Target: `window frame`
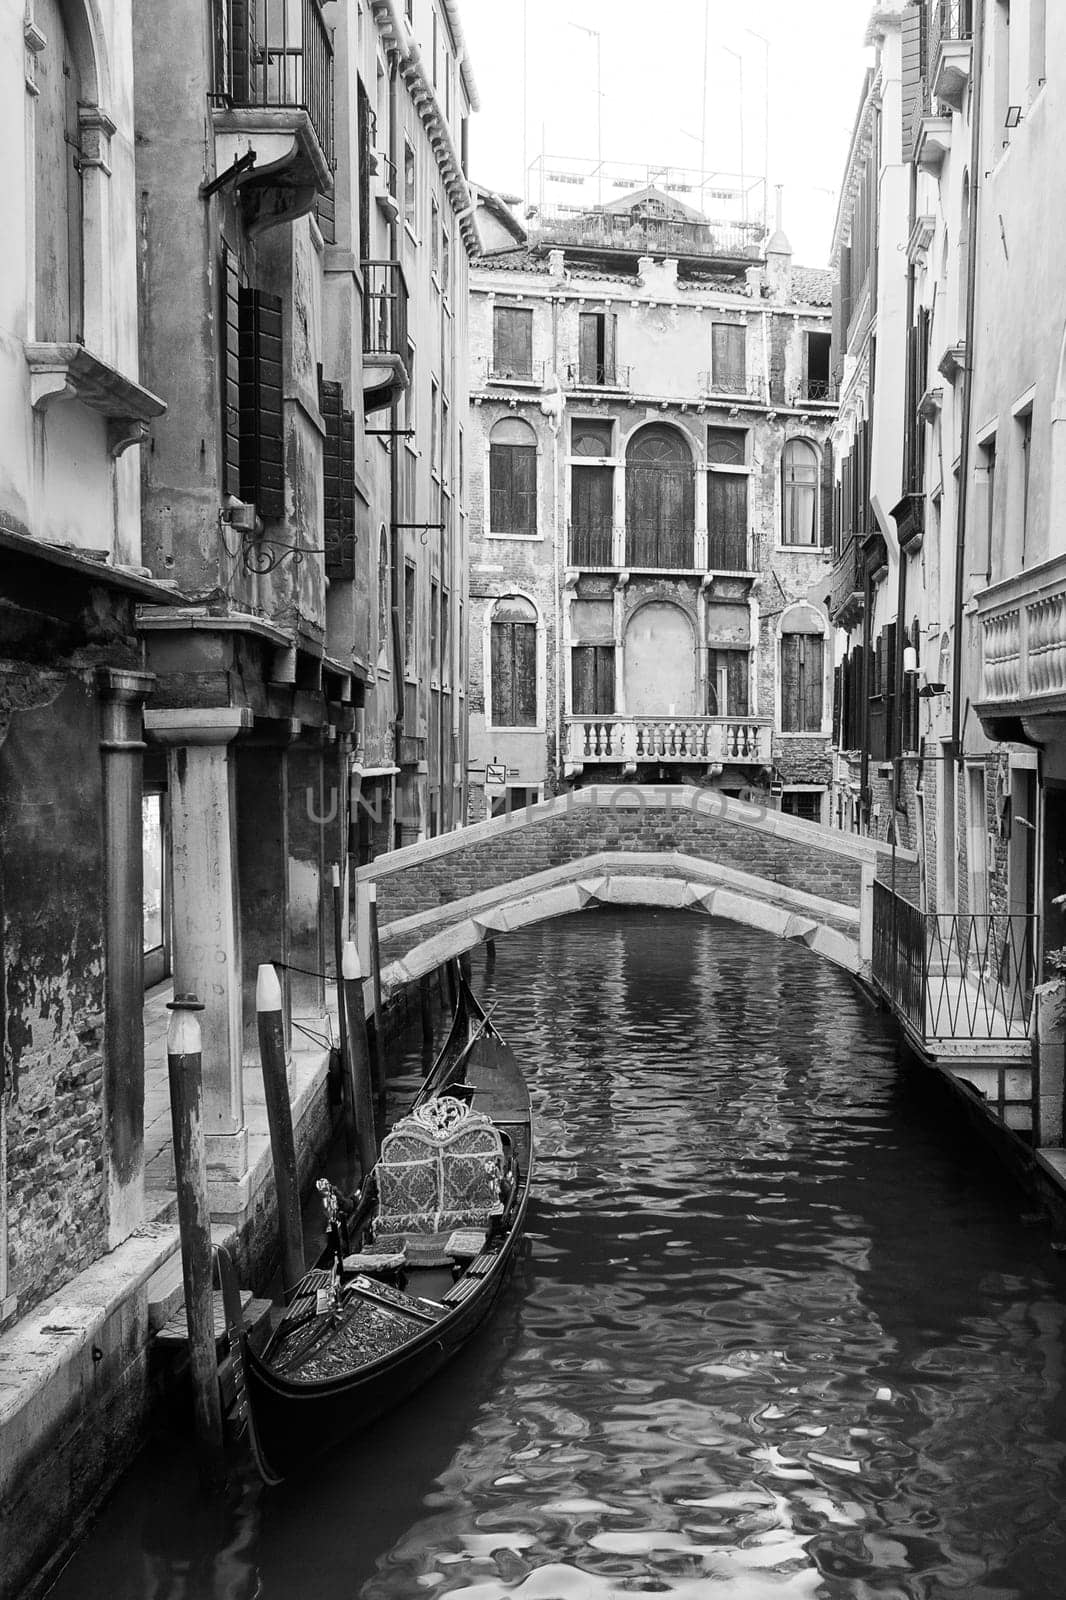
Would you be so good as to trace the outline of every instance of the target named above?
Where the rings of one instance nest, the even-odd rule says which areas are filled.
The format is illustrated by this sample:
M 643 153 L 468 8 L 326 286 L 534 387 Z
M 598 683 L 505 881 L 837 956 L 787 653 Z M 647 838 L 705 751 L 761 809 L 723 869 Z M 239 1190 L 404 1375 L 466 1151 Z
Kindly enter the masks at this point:
M 826 632 L 807 628 L 789 628 L 785 614 L 777 644 L 777 728 L 782 735 L 809 737 L 825 734 L 826 729 L 826 666 L 828 658 Z M 799 661 L 798 726 L 786 725 L 786 641 L 818 639 L 820 658 L 818 685 L 818 711 L 814 726 L 807 726 L 808 695 L 812 686 L 810 677 L 804 673 L 805 662 Z
M 486 538 L 527 541 L 542 539 L 540 496 L 540 444 L 535 429 L 523 419 L 504 415 L 491 424 L 486 442 L 485 481 L 488 490 L 484 511 L 484 534 Z M 531 528 L 523 529 L 512 526 L 497 528 L 495 510 L 500 487 L 494 481 L 494 461 L 502 462 L 504 451 L 509 453 L 511 486 L 509 493 L 513 508 L 515 493 L 532 494 Z M 514 470 L 515 452 L 522 452 L 521 458 L 528 468 L 527 457 L 532 459 L 532 489 L 516 491 L 514 484 Z M 494 442 L 493 436 L 503 426 L 516 421 L 528 432 L 530 443 L 523 444 L 514 440 L 498 439 Z
M 546 680 L 545 675 L 545 638 L 543 613 L 532 596 L 516 588 L 495 597 L 485 608 L 483 630 L 484 705 L 486 729 L 498 732 L 532 733 L 545 731 Z M 501 624 L 513 629 L 517 626 L 533 628 L 533 687 L 534 713 L 532 722 L 505 722 L 496 720 L 496 675 L 493 669 L 494 628 Z M 522 601 L 532 609 L 534 619 L 522 622 L 515 619 L 501 619 L 496 615 L 498 607 L 509 601 Z
M 806 435 L 792 435 L 783 442 L 779 475 L 781 494 L 781 511 L 778 536 L 780 549 L 784 551 L 821 554 L 826 547 L 822 544 L 821 485 L 822 451 L 817 442 Z M 789 507 L 793 504 L 791 491 L 808 486 L 794 480 L 790 482 L 786 475 L 789 469 L 789 455 L 797 445 L 809 450 L 813 457 L 813 477 L 810 486 L 813 490 L 811 521 L 811 540 L 803 541 L 787 536 L 794 522 Z
M 492 308 L 492 328 L 491 377 L 495 380 L 525 383 L 532 383 L 534 379 L 533 338 L 533 307 L 494 302 Z M 528 369 L 523 370 L 520 363 L 515 363 L 514 370 L 509 370 L 505 362 L 501 362 L 500 318 L 504 315 L 523 319 L 520 325 L 528 332 Z M 527 342 L 524 335 L 523 344 Z
M 753 570 L 754 561 L 750 482 L 752 475 L 752 429 L 725 427 L 713 423 L 706 429 L 704 470 L 706 474 L 706 545 L 705 566 L 707 570 L 728 572 Z M 714 476 L 742 478 L 745 484 L 745 499 L 743 524 L 744 562 L 742 566 L 717 566 L 712 559 L 712 546 L 713 536 L 711 506 L 711 481 Z M 711 462 L 710 455 L 713 435 L 727 433 L 737 436 L 742 442 L 742 459 L 739 464 Z

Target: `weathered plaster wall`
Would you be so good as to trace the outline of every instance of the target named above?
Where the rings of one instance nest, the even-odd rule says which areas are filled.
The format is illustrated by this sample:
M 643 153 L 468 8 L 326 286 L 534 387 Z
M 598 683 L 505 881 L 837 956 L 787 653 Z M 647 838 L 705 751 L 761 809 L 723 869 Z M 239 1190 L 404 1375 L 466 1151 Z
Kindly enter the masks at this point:
M 0 932 L 4 955 L 3 1042 L 6 1063 L 9 1289 L 24 1310 L 106 1249 L 103 1100 L 104 999 L 102 790 L 97 707 L 88 685 L 64 672 L 28 669 L 0 672 Z

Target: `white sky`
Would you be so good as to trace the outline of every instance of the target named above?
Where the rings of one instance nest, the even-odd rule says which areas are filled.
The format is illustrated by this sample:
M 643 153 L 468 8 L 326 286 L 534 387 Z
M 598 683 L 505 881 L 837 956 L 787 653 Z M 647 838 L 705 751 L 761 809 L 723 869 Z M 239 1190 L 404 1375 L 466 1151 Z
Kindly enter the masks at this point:
M 775 184 L 784 184 L 784 224 L 799 264 L 822 267 L 828 260 L 836 199 L 866 68 L 873 56 L 862 44 L 872 0 L 495 0 L 460 0 L 460 13 L 482 109 L 471 121 L 471 177 L 495 189 L 521 195 L 523 163 L 539 157 L 543 137 L 548 154 L 592 158 L 597 154 L 596 88 L 597 42 L 572 24 L 598 32 L 602 89 L 602 148 L 604 160 L 699 167 L 703 118 L 704 24 L 707 19 L 707 168 L 739 175 L 742 125 L 745 176 L 763 174 L 767 97 L 772 226 Z M 523 32 L 529 46 L 523 72 Z M 769 40 L 768 49 L 749 29 Z

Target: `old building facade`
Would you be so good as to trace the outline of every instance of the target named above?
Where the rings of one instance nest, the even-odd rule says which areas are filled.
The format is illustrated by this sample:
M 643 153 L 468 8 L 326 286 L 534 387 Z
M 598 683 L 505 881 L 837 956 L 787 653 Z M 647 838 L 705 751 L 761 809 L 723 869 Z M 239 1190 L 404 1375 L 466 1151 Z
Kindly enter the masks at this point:
M 504 240 L 476 266 L 471 283 L 472 427 L 470 684 L 473 811 L 518 804 L 596 780 L 699 781 L 733 793 L 757 792 L 804 816 L 821 818 L 829 785 L 830 665 L 826 611 L 811 595 L 827 564 L 831 473 L 828 435 L 835 409 L 829 371 L 829 277 L 792 266 L 790 247 L 780 227 L 762 250 L 759 228 L 713 225 L 663 188 L 633 183 L 625 199 L 579 214 L 543 215 L 527 245 Z
M 0 1457 L 12 1579 L 61 1540 L 33 1506 L 45 1499 L 66 1527 L 83 1508 L 48 1489 L 56 1472 L 29 1422 L 43 1403 L 22 1347 L 48 1297 L 114 1255 L 140 1272 L 64 1346 L 71 1371 L 83 1361 L 105 1419 L 89 1419 L 81 1378 L 49 1390 L 55 1433 L 76 1454 L 84 1428 L 97 1442 L 73 1500 L 95 1494 L 147 1404 L 144 1254 L 174 1248 L 171 1160 L 165 1147 L 145 1161 L 146 1075 L 155 1101 L 167 1091 L 161 1040 L 145 1061 L 144 988 L 167 981 L 202 1000 L 205 1123 L 212 1214 L 252 1252 L 266 1230 L 270 1168 L 245 1095 L 245 1066 L 257 1059 L 253 985 L 261 961 L 280 967 L 297 1085 L 319 1134 L 327 1132 L 326 1053 L 299 1027 L 325 1037 L 334 945 L 330 884 L 353 864 L 461 821 L 465 807 L 465 498 L 467 264 L 480 245 L 465 169 L 466 126 L 477 97 L 454 0 L 357 0 L 352 5 L 187 0 L 161 10 L 118 0 L 4 0 L 2 119 L 12 154 L 8 250 L 0 275 L 0 925 L 5 974 L 0 999 L 0 1352 L 5 1392 Z

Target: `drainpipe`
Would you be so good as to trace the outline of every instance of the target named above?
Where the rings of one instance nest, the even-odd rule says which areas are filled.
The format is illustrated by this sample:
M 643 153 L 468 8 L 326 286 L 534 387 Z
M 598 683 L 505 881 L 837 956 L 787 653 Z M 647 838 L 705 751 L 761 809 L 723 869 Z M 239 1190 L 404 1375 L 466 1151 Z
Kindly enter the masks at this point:
M 896 647 L 894 669 L 894 708 L 891 755 L 893 760 L 892 823 L 894 852 L 902 764 L 904 708 L 903 701 L 904 674 L 903 667 L 907 583 L 906 556 L 898 537 L 897 524 L 898 565 Z M 905 431 L 905 444 L 909 436 L 913 446 L 904 461 L 902 492 L 905 497 L 925 487 L 915 482 L 917 414 L 916 365 L 912 357 L 912 338 L 916 293 L 916 267 L 913 259 L 908 263 L 906 316 L 907 342 L 905 391 L 908 410 Z M 909 172 L 909 203 L 908 214 L 909 232 L 914 228 L 917 202 L 917 171 L 912 159 Z M 893 879 L 896 859 L 893 852 Z
M 394 765 L 399 769 L 404 720 L 405 648 L 402 626 L 398 520 L 399 476 L 399 458 L 400 397 L 395 394 L 390 405 L 390 427 L 393 433 L 390 442 L 390 602 L 393 643 L 394 701 L 393 711 Z M 398 88 L 399 66 L 397 53 L 390 54 L 389 79 L 389 147 L 394 162 L 400 145 Z M 390 257 L 397 262 L 400 258 L 399 210 L 389 223 Z M 399 772 L 393 779 L 393 837 L 389 848 L 394 846 L 399 779 Z
M 958 768 L 962 763 L 962 627 L 965 598 L 965 560 L 971 453 L 979 195 L 980 191 L 984 16 L 984 0 L 980 0 L 975 9 L 971 72 L 970 213 L 968 221 L 968 267 L 966 289 L 965 359 L 963 377 L 962 432 L 960 455 L 960 495 L 957 513 L 953 623 L 952 718 L 951 753 Z

